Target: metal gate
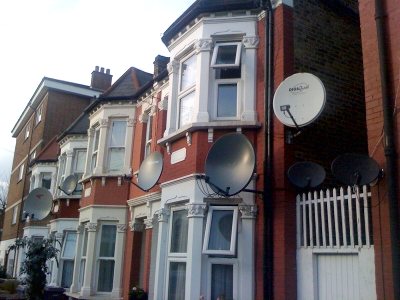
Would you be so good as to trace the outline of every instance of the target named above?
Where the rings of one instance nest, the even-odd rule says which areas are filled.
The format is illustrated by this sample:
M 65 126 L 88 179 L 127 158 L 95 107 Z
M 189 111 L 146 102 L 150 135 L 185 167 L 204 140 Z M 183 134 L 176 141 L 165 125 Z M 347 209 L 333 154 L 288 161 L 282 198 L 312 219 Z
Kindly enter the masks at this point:
M 366 186 L 361 187 L 351 187 L 322 191 L 298 195 L 296 207 L 297 225 L 297 275 L 298 299 L 317 299 L 321 300 L 336 299 L 376 299 L 373 238 L 371 229 L 370 196 Z

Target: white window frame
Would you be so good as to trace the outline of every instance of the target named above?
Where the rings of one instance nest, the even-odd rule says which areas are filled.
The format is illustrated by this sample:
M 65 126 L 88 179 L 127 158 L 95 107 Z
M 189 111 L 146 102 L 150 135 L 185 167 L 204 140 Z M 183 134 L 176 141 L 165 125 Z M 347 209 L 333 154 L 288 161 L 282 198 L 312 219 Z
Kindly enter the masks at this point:
M 90 158 L 91 156 L 90 167 L 91 172 L 92 174 L 94 170 L 97 166 L 98 162 L 97 163 L 98 158 L 98 154 L 100 146 L 100 128 L 99 126 L 95 126 L 94 129 L 94 131 L 92 143 L 92 152 Z M 96 145 L 96 139 L 97 141 L 97 148 Z
M 79 250 L 81 254 L 79 265 L 78 282 L 78 290 L 81 290 L 82 286 L 83 286 L 85 273 L 86 267 L 88 248 L 88 229 L 86 228 L 87 222 L 86 223 L 82 223 L 83 228 L 84 226 L 82 241 L 82 245 L 80 250 Z M 85 247 L 85 240 L 86 242 L 86 250 Z
M 49 186 L 48 190 L 51 190 L 53 178 L 52 179 L 53 175 L 52 172 L 41 172 L 40 175 L 40 187 L 43 187 L 44 188 L 43 184 L 43 180 L 45 175 L 50 175 L 50 188 Z
M 238 206 L 210 206 L 208 211 L 205 232 L 203 246 L 203 254 L 214 255 L 228 255 L 232 256 L 236 254 L 236 244 L 238 232 L 237 233 L 238 225 Z M 210 236 L 212 220 L 212 213 L 217 210 L 232 210 L 233 212 L 232 225 L 232 229 L 230 245 L 230 250 L 222 250 L 208 249 L 208 247 Z
M 211 61 L 211 67 L 216 68 L 222 68 L 239 67 L 241 62 L 241 52 L 242 46 L 241 42 L 216 42 L 214 48 L 213 53 Z M 217 64 L 216 61 L 218 56 L 218 52 L 220 48 L 220 47 L 227 46 L 233 46 L 231 45 L 235 45 L 237 46 L 236 51 L 235 62 L 232 64 Z
M 65 231 L 64 240 L 60 254 L 60 260 L 62 261 L 60 269 L 60 276 L 59 283 L 61 287 L 63 276 L 62 278 L 63 274 L 64 262 L 66 261 L 70 261 L 74 262 L 75 261 L 76 253 L 74 253 L 74 257 L 73 258 L 67 257 L 64 256 L 64 253 L 66 245 L 67 238 L 69 234 L 76 234 L 75 245 L 76 248 L 77 240 L 78 236 L 76 231 Z
M 171 252 L 172 233 L 173 221 L 173 214 L 178 211 L 186 211 L 186 207 L 182 206 L 179 206 L 171 208 L 171 214 L 169 219 L 170 221 L 168 225 L 169 225 L 168 234 L 169 232 L 169 237 L 167 245 L 167 251 L 168 255 L 167 259 L 166 278 L 165 276 L 166 288 L 166 299 L 168 299 L 169 284 L 170 268 L 170 263 L 173 262 L 181 262 L 185 263 L 186 267 L 185 278 L 185 285 L 186 287 L 187 270 L 187 266 L 188 248 L 186 248 L 186 252 Z M 190 237 L 188 236 L 187 241 L 189 244 L 189 239 Z
M 33 175 L 31 175 L 30 182 L 30 186 L 29 191 L 32 191 L 35 187 L 36 177 Z
M 233 267 L 233 299 L 239 299 L 239 293 L 238 289 L 239 285 L 239 265 L 237 259 L 227 258 L 210 258 L 207 263 L 207 271 L 206 269 L 208 281 L 207 282 L 207 295 L 208 295 L 207 299 L 211 299 L 212 273 L 212 266 L 215 265 L 232 265 Z
M 100 261 L 103 260 L 107 260 L 114 261 L 114 268 L 112 281 L 114 281 L 115 276 L 116 276 L 115 272 L 115 268 L 117 261 L 116 255 L 117 255 L 116 251 L 117 237 L 117 223 L 115 222 L 101 222 L 99 225 L 100 229 L 98 233 L 95 262 L 96 267 L 95 278 L 94 283 L 95 281 L 95 288 L 96 294 L 102 295 L 108 295 L 113 291 L 111 290 L 110 292 L 98 291 L 98 284 L 100 265 Z M 114 256 L 112 257 L 100 257 L 101 239 L 103 227 L 105 225 L 110 225 L 115 226 L 116 233 L 114 249 Z
M 39 124 L 41 122 L 42 118 L 42 112 L 43 106 L 42 104 L 38 106 L 36 110 L 35 123 L 35 125 Z
M 11 223 L 13 225 L 17 223 L 18 214 L 19 206 L 18 204 L 14 206 L 13 209 L 13 213 Z
M 215 80 L 214 89 L 214 118 L 217 120 L 240 120 L 241 110 L 241 100 L 240 102 L 241 97 L 240 96 L 242 92 L 242 82 L 241 78 L 236 78 L 234 79 L 217 79 Z M 236 111 L 236 115 L 234 116 L 222 117 L 218 116 L 218 87 L 221 85 L 225 85 L 228 84 L 236 84 L 237 88 Z
M 65 178 L 66 165 L 67 157 L 65 153 L 63 153 L 59 156 L 58 165 L 58 175 L 57 186 L 61 186 Z M 63 192 L 59 189 L 57 189 L 58 196 L 59 194 L 60 196 Z
M 194 57 L 196 66 L 195 67 L 196 71 L 198 68 L 197 63 L 196 59 L 197 59 L 195 52 L 192 52 L 180 59 L 179 72 L 178 76 L 179 76 L 178 98 L 177 103 L 177 116 L 176 125 L 178 129 L 183 127 L 191 123 L 193 119 L 194 104 L 194 100 L 192 104 L 192 109 L 190 121 L 184 124 L 181 124 L 181 100 L 187 96 L 192 93 L 195 98 L 196 94 L 196 80 L 189 86 L 184 89 L 182 89 L 182 67 L 183 63 L 193 57 Z
M 87 149 L 85 148 L 80 148 L 78 149 L 74 149 L 73 162 L 72 172 L 75 176 L 77 180 L 77 181 L 81 180 L 85 171 L 86 162 L 87 154 Z M 77 161 L 78 153 L 84 153 L 84 159 L 82 167 L 81 172 L 77 172 L 77 167 L 78 159 Z M 83 187 L 81 183 L 77 183 L 77 185 L 74 192 L 72 193 L 73 195 L 80 194 L 81 194 Z
M 153 117 L 150 112 L 149 110 L 148 112 L 144 112 L 148 115 L 147 119 L 146 128 L 145 138 L 144 149 L 144 158 L 146 158 L 151 152 L 152 135 L 153 133 L 152 131 Z
M 27 124 L 25 128 L 25 140 L 29 138 L 30 132 L 30 124 Z
M 18 182 L 22 180 L 23 179 L 24 171 L 24 164 L 21 164 L 20 168 L 19 166 L 18 181 Z
M 107 170 L 111 172 L 115 172 L 123 170 L 126 164 L 125 159 L 126 148 L 127 138 L 127 119 L 114 118 L 116 119 L 110 119 L 109 137 L 108 141 L 107 158 Z M 112 129 L 114 122 L 124 122 L 125 124 L 125 135 L 123 144 L 115 146 L 111 146 L 112 130 Z M 124 161 L 121 169 L 111 169 L 110 166 L 110 157 L 112 149 L 123 149 L 124 153 Z

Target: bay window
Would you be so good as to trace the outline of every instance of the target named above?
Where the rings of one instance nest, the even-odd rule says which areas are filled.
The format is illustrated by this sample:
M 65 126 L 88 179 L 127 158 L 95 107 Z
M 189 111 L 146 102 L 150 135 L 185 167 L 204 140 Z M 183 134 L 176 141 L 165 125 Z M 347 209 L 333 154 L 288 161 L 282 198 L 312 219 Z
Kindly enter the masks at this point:
M 179 128 L 183 127 L 183 126 L 188 124 L 191 123 L 193 115 L 194 105 L 194 99 L 195 93 L 194 91 L 186 95 L 179 100 Z
M 100 232 L 100 239 L 98 257 L 98 263 L 97 268 L 98 272 L 97 281 L 97 292 L 111 292 L 113 287 L 115 256 L 116 230 L 117 229 L 116 225 L 108 224 L 102 224 Z
M 75 248 L 77 235 L 76 232 L 67 231 L 65 235 L 64 241 L 60 256 L 62 269 L 61 274 L 61 287 L 68 288 L 71 286 L 73 276 L 73 272 L 75 255 Z
M 126 132 L 126 128 L 127 122 L 124 120 L 113 120 L 111 123 L 111 128 L 108 153 L 108 170 L 113 171 L 120 171 L 124 166 L 125 146 Z
M 46 173 L 41 173 L 41 187 L 45 188 L 49 190 L 50 190 L 51 186 L 52 177 L 52 173 L 48 172 L 44 172 Z
M 172 211 L 172 215 L 170 227 L 170 235 L 168 259 L 168 299 L 177 299 L 175 300 L 185 299 L 186 270 L 187 247 L 188 241 L 188 225 L 187 210 L 177 208 Z
M 208 213 L 207 218 L 203 248 L 203 253 L 215 255 L 235 255 L 237 232 L 238 208 L 230 206 L 211 206 Z
M 234 273 L 232 264 L 218 264 L 216 263 L 211 265 L 211 299 L 221 299 L 230 300 L 234 299 L 233 294 L 233 279 Z
M 76 149 L 74 152 L 73 172 L 77 180 L 81 179 L 83 175 L 85 166 L 86 154 L 87 153 L 86 149 Z M 78 183 L 76 188 L 74 192 L 73 193 L 74 195 L 79 194 L 82 192 L 82 184 Z

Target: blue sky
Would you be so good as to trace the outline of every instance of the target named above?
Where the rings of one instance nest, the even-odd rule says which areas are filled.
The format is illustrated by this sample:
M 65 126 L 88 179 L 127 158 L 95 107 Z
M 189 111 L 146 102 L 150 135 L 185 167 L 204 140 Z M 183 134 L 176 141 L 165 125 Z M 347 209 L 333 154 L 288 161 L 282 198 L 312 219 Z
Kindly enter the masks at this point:
M 89 85 L 91 73 L 97 65 L 110 69 L 115 82 L 131 65 L 152 73 L 154 57 L 159 54 L 169 56 L 167 49 L 161 41 L 162 34 L 195 0 L 174 0 L 170 1 L 160 0 L 144 1 L 128 0 L 14 0 L 12 1 L 0 1 L 0 35 L 1 39 L 0 74 L 3 107 L 0 112 L 0 182 L 9 177 L 12 161 L 15 142 L 11 135 L 11 130 L 43 77 L 49 77 Z

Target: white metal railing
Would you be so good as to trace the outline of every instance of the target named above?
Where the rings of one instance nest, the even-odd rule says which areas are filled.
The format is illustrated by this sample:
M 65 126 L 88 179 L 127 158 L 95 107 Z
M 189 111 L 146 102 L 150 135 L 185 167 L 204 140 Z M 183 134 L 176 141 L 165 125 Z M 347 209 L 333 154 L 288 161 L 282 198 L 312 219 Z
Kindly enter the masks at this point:
M 371 194 L 368 190 L 366 185 L 362 187 L 350 187 L 322 191 L 324 190 L 300 194 L 296 197 L 297 245 L 298 248 L 330 248 L 353 247 L 368 247 L 374 244 L 370 229 L 371 219 Z

